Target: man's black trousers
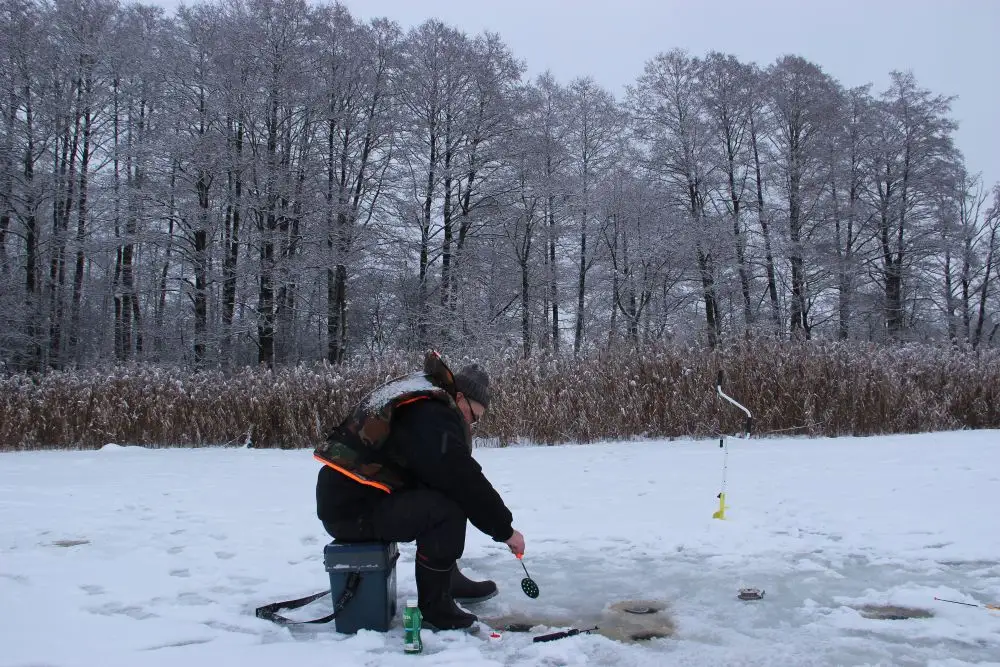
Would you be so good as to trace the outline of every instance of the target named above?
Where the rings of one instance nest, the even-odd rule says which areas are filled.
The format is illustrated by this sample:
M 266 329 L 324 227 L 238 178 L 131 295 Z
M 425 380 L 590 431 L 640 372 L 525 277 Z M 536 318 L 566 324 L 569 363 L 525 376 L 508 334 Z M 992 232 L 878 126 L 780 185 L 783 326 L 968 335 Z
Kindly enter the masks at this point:
M 388 494 L 374 502 L 353 521 L 323 521 L 324 527 L 331 536 L 338 540 L 346 542 L 381 541 L 411 542 L 416 540 L 418 557 L 432 567 L 448 567 L 461 557 L 464 550 L 467 518 L 457 504 L 440 492 L 430 489 L 415 489 Z

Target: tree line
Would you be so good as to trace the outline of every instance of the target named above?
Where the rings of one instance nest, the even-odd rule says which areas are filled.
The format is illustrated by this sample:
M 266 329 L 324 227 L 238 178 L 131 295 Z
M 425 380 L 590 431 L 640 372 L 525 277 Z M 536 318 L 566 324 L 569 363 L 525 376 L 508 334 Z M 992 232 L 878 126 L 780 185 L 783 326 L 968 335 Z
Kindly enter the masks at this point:
M 718 51 L 696 56 L 674 48 L 652 55 L 619 100 L 588 76 L 563 83 L 548 73 L 527 80 L 526 67 L 495 33 L 470 35 L 435 19 L 406 31 L 389 19 L 357 20 L 342 5 L 270 0 L 199 2 L 168 15 L 159 7 L 108 0 L 4 0 L 0 30 L 0 359 L 8 370 L 43 370 L 137 361 L 169 363 L 197 369 L 284 365 L 437 347 L 516 354 L 577 354 L 627 343 L 695 342 L 711 348 L 735 340 L 945 341 L 973 348 L 1000 345 L 1000 188 L 970 173 L 954 143 L 950 99 L 923 88 L 911 72 L 892 72 L 886 89 L 846 88 L 816 64 L 790 54 L 768 64 L 748 63 Z

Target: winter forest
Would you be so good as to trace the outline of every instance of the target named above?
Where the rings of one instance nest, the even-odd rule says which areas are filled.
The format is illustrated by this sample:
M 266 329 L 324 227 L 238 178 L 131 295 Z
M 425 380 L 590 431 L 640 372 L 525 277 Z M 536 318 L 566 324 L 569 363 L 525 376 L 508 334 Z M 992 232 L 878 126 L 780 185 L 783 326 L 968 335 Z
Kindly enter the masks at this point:
M 525 78 L 525 66 L 497 34 L 469 35 L 434 19 L 406 32 L 391 20 L 357 21 L 343 6 L 288 0 L 231 0 L 193 4 L 170 15 L 155 7 L 104 0 L 3 1 L 0 58 L 0 361 L 8 371 L 37 371 L 133 362 L 170 363 L 193 369 L 321 363 L 435 346 L 486 352 L 575 354 L 625 343 L 686 342 L 710 348 L 736 340 L 942 341 L 976 349 L 1000 344 L 1000 188 L 971 174 L 954 144 L 950 99 L 923 87 L 911 72 L 893 72 L 886 89 L 845 88 L 816 64 L 791 54 L 769 63 L 742 62 L 723 52 L 691 54 L 662 45 L 618 99 L 590 79 Z

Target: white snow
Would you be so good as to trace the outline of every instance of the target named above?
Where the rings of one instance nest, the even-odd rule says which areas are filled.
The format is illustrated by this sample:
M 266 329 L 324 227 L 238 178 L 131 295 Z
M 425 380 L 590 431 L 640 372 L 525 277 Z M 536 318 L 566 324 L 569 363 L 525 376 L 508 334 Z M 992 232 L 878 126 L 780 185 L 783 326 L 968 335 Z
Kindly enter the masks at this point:
M 370 409 L 379 407 L 396 395 L 407 392 L 424 391 L 434 389 L 434 385 L 429 381 L 423 373 L 414 373 L 396 379 L 396 381 L 382 385 L 366 397 L 365 402 Z
M 981 665 L 1000 660 L 1000 613 L 933 600 L 935 596 L 970 603 L 1000 603 L 1000 432 L 977 431 L 874 438 L 730 440 L 727 520 L 714 520 L 723 456 L 717 441 L 664 441 L 476 450 L 476 457 L 507 500 L 528 543 L 524 563 L 542 590 L 539 600 L 526 598 L 518 586 L 524 571 L 507 550 L 471 528 L 463 566 L 468 575 L 495 578 L 502 594 L 476 609 L 483 617 L 512 613 L 565 618 L 579 626 L 594 622 L 614 602 L 629 599 L 664 599 L 678 627 L 674 638 L 625 645 L 595 634 L 533 645 L 530 634 L 506 633 L 498 643 L 455 633 L 424 633 L 425 653 L 417 658 L 403 654 L 400 613 L 391 632 L 339 635 L 332 624 L 290 630 L 253 617 L 255 606 L 316 592 L 328 584 L 321 553 L 328 539 L 314 515 L 314 482 L 318 467 L 307 450 L 105 448 L 97 452 L 0 453 L 0 665 L 246 667 L 356 665 L 860 665 Z M 875 620 L 863 617 L 857 608 L 866 604 L 913 606 L 933 612 L 929 619 Z M 400 544 L 398 600 L 415 597 L 412 544 Z M 763 588 L 767 597 L 755 603 L 735 599 L 741 585 Z M 330 597 L 292 614 L 302 617 L 326 614 Z

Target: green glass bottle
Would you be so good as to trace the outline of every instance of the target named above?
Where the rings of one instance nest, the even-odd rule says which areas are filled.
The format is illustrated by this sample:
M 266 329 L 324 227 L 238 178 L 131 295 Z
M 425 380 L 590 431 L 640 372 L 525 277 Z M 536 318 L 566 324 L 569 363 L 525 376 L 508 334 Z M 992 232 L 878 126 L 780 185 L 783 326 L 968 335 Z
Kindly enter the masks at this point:
M 422 617 L 417 600 L 409 599 L 406 603 L 403 616 L 403 624 L 405 632 L 404 645 L 404 652 L 408 654 L 417 654 L 422 652 L 423 646 L 420 633 L 421 629 Z

